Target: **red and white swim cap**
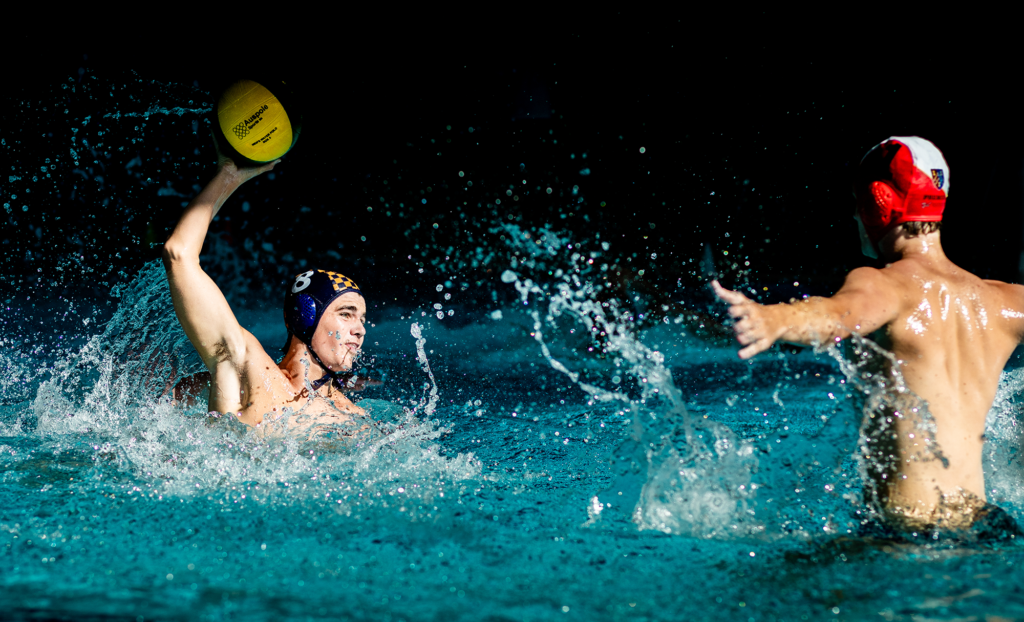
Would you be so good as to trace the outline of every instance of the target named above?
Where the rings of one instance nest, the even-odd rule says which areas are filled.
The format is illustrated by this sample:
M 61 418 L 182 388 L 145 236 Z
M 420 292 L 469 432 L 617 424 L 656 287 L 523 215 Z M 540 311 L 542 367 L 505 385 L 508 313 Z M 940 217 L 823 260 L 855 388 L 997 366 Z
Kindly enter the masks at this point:
M 865 155 L 860 164 L 856 189 L 858 214 L 870 238 L 876 242 L 897 225 L 907 222 L 941 221 L 949 188 L 949 168 L 941 152 L 929 141 L 919 137 L 890 137 L 874 147 Z

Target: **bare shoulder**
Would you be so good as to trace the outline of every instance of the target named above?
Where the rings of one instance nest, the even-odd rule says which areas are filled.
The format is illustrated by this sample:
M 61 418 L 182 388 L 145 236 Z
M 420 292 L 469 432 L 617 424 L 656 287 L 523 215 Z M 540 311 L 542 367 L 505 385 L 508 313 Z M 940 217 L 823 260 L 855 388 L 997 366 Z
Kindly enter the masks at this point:
M 891 280 L 895 274 L 891 270 L 891 266 L 881 269 L 865 266 L 851 270 L 846 277 L 846 283 L 852 283 L 856 284 L 863 283 L 869 284 L 884 283 Z
M 982 301 L 988 317 L 996 321 L 996 326 L 1002 325 L 1018 342 L 1024 340 L 1024 286 L 995 280 L 979 279 L 983 290 Z
M 998 302 L 1002 307 L 1003 316 L 1018 316 L 1024 318 L 1024 285 L 1008 283 L 996 280 L 983 279 L 982 283 L 999 298 Z
M 910 278 L 907 273 L 893 265 L 880 269 L 869 267 L 862 267 L 852 270 L 847 276 L 839 293 L 847 292 L 852 293 L 869 293 L 874 297 L 884 297 L 889 296 L 898 297 L 905 289 Z
M 981 279 L 984 284 L 995 289 L 1008 296 L 1018 298 L 1024 301 L 1024 285 L 1009 283 L 992 279 Z

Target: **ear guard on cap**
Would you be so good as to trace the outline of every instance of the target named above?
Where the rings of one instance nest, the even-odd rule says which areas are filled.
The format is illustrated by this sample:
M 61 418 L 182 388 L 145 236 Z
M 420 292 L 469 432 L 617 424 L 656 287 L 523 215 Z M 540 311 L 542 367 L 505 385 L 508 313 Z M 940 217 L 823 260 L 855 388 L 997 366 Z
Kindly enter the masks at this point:
M 295 325 L 292 329 L 299 334 L 305 335 L 311 333 L 317 323 L 317 318 L 321 315 L 318 311 L 315 299 L 307 294 L 299 294 L 294 301 L 294 313 L 292 317 Z
M 858 213 L 870 237 L 876 241 L 903 216 L 905 203 L 889 183 L 877 180 L 870 183 L 868 196 L 858 196 Z

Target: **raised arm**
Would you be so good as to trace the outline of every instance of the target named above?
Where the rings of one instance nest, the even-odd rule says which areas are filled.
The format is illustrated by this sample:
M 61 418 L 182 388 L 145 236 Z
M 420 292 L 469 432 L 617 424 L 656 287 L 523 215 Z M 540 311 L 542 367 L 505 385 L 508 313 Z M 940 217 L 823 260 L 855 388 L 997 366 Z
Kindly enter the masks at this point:
M 730 304 L 729 313 L 735 320 L 734 329 L 739 342 L 743 347 L 739 353 L 740 358 L 747 359 L 769 348 L 777 340 L 805 345 L 820 344 L 847 337 L 854 331 L 867 335 L 898 317 L 902 298 L 898 287 L 881 271 L 871 268 L 859 268 L 848 275 L 841 289 L 831 298 L 813 297 L 789 304 L 761 305 L 748 299 L 741 293 L 725 289 L 716 281 L 712 284 L 719 298 Z
M 242 183 L 273 168 L 277 161 L 257 168 L 238 168 L 231 160 L 220 157 L 216 175 L 188 205 L 164 247 L 163 258 L 176 314 L 186 334 L 209 370 L 216 376 L 218 365 L 230 362 L 240 363 L 244 355 L 246 342 L 243 331 L 219 288 L 200 266 L 199 255 L 210 223 L 224 203 Z

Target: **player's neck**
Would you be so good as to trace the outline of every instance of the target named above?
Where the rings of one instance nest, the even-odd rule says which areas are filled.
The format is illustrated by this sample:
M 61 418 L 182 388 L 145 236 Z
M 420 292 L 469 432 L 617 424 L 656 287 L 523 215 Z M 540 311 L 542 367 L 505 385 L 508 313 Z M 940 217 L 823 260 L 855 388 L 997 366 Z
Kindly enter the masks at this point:
M 305 384 L 304 380 L 311 382 L 318 380 L 324 375 L 323 369 L 316 363 L 305 344 L 300 341 L 293 336 L 290 343 L 290 347 L 278 366 L 288 377 L 298 390 Z
M 889 242 L 885 259 L 895 260 L 915 258 L 939 261 L 947 259 L 942 248 L 939 231 L 927 234 L 911 237 L 900 235 Z

